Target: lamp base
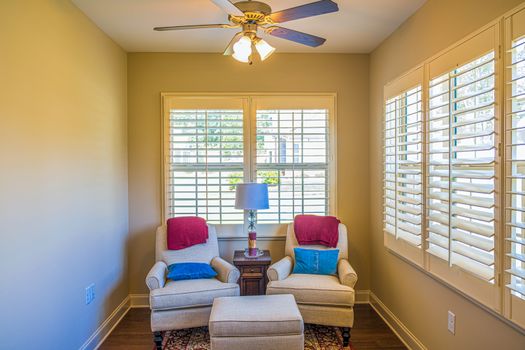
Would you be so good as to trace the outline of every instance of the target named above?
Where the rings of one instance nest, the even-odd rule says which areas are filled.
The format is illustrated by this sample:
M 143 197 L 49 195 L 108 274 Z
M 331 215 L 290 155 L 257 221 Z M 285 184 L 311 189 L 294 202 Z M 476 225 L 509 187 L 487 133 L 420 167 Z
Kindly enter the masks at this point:
M 255 255 L 250 255 L 250 253 L 249 248 L 246 248 L 244 252 L 244 256 L 247 258 L 251 258 L 254 259 L 260 257 L 264 255 L 264 252 L 261 250 L 257 248 L 255 248 Z M 252 252 L 253 254 L 253 251 Z

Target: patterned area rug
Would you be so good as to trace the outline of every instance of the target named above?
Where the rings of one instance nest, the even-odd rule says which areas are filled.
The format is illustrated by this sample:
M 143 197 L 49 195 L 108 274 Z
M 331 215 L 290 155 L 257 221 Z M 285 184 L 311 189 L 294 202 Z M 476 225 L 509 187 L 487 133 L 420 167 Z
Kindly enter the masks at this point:
M 201 327 L 188 329 L 172 331 L 167 331 L 164 335 L 164 341 L 163 350 L 210 350 L 210 341 L 207 327 Z M 344 349 L 342 346 L 342 336 L 340 328 L 321 326 L 319 325 L 305 324 L 305 350 L 335 350 Z M 356 350 L 352 345 L 345 350 Z

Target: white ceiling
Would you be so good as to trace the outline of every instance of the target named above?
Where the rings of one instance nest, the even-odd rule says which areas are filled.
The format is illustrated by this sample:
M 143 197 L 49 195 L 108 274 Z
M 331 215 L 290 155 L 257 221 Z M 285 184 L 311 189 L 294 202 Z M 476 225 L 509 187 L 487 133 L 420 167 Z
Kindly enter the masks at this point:
M 226 14 L 209 0 L 71 0 L 105 32 L 127 51 L 132 52 L 222 52 L 238 29 L 203 29 L 182 31 L 156 32 L 151 29 L 156 26 L 165 26 L 195 24 L 228 23 Z M 336 0 L 339 6 L 339 12 L 287 22 L 279 25 L 326 38 L 326 43 L 318 48 L 312 48 L 274 37 L 266 38 L 265 33 L 261 35 L 280 52 L 368 53 L 376 47 L 427 0 Z M 272 7 L 273 12 L 315 1 L 316 0 L 262 0 Z

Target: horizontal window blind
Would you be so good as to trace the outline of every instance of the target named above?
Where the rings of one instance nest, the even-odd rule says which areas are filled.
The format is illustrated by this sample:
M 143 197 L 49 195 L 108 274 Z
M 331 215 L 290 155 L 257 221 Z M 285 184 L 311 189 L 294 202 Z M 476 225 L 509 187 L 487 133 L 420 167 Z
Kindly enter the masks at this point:
M 167 188 L 167 217 L 195 215 L 202 217 L 212 223 L 243 223 L 243 211 L 234 209 L 235 193 L 235 184 L 243 182 L 244 174 L 244 165 L 243 110 L 213 109 L 170 109 L 169 116 L 169 152 Z
M 385 105 L 384 148 L 384 231 L 419 248 L 422 242 L 421 234 L 422 220 L 422 158 L 423 134 L 421 85 L 418 86 L 387 100 Z
M 294 216 L 298 214 L 308 214 L 327 215 L 329 210 L 329 169 L 328 165 L 329 133 L 328 121 L 329 113 L 327 109 L 257 109 L 256 114 L 256 157 L 255 162 L 257 182 L 269 184 L 269 195 L 270 209 L 258 211 L 258 222 L 281 223 L 293 221 Z
M 493 284 L 495 275 L 494 268 L 495 203 L 496 136 L 495 103 L 495 52 L 491 51 L 478 58 L 447 73 L 430 79 L 429 85 L 427 155 L 427 252 Z
M 505 271 L 509 276 L 509 282 L 507 286 L 515 296 L 525 299 L 525 37 L 512 41 L 511 55 L 510 76 L 509 82 L 511 91 L 507 99 L 508 112 L 506 126 L 506 171 L 507 175 L 506 198 L 506 211 L 507 249 L 506 254 L 510 261 L 510 268 Z

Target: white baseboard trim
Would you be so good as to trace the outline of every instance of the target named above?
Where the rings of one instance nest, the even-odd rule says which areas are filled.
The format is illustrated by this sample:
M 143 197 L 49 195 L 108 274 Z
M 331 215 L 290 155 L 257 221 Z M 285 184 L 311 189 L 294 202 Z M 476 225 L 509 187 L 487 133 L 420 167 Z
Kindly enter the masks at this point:
M 369 290 L 356 290 L 355 293 L 355 304 L 369 304 L 370 300 L 370 295 L 371 291 Z
M 397 336 L 405 345 L 408 349 L 413 350 L 428 350 L 424 345 L 395 315 L 373 292 L 369 292 L 370 304 L 371 306 L 391 329 Z
M 99 348 L 107 337 L 109 336 L 114 329 L 120 322 L 130 309 L 130 296 L 127 296 L 122 302 L 111 314 L 95 331 L 89 338 L 80 348 L 79 350 L 95 350 Z
M 149 294 L 131 294 L 129 295 L 130 299 L 130 304 L 131 308 L 149 308 Z

